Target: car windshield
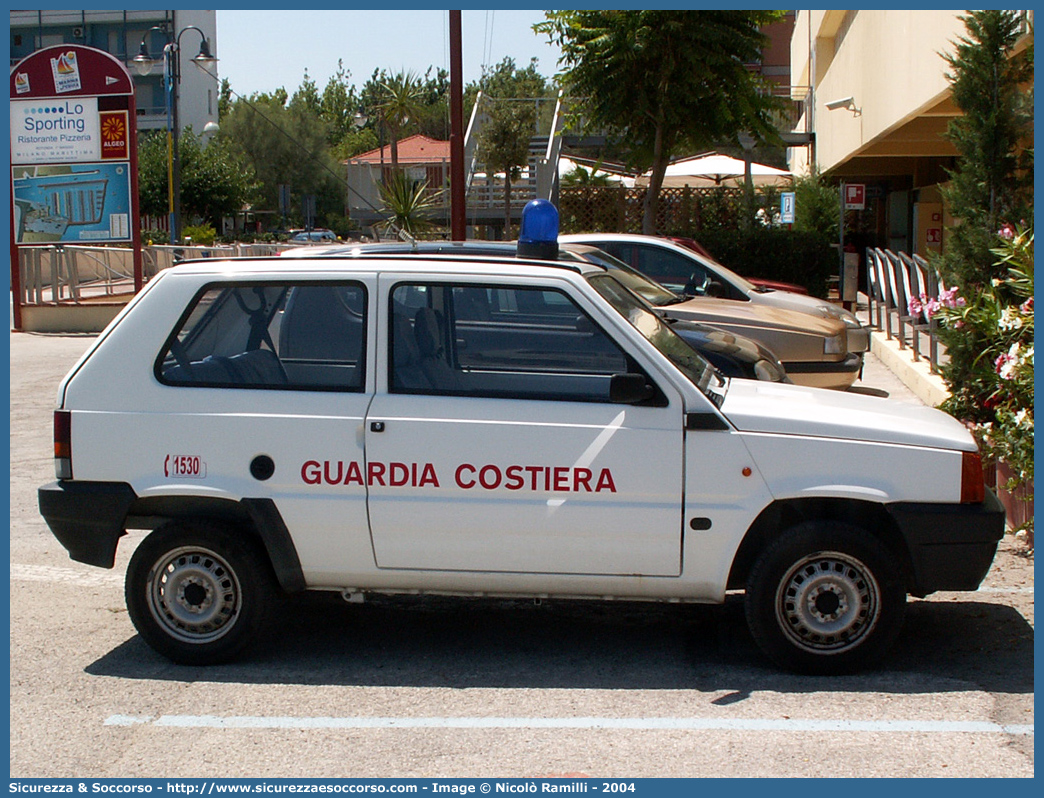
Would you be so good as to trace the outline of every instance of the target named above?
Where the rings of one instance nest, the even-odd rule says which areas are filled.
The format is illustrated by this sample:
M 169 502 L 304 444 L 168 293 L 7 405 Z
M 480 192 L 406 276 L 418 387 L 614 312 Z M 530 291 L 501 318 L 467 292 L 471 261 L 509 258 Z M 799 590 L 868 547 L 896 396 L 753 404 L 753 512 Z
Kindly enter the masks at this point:
M 678 294 L 651 280 L 616 257 L 602 251 L 587 250 L 580 254 L 584 260 L 602 266 L 611 272 L 616 279 L 627 288 L 655 307 L 663 307 L 683 301 L 687 298 Z
M 728 387 L 728 379 L 722 375 L 701 355 L 674 332 L 653 309 L 646 304 L 619 281 L 614 272 L 590 275 L 587 282 L 644 337 L 665 356 L 704 394 L 720 407 Z
M 716 259 L 698 252 L 680 242 L 674 242 L 680 247 L 684 249 L 689 256 L 712 268 L 718 275 L 718 279 L 723 279 L 740 289 L 745 293 L 756 292 L 765 292 L 746 279 L 729 268 Z

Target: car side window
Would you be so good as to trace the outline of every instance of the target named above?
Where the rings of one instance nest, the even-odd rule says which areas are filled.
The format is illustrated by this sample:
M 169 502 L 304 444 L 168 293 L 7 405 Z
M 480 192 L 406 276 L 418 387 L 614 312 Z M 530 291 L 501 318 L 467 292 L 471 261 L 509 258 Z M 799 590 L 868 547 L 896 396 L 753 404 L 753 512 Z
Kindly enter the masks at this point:
M 396 286 L 392 294 L 390 385 L 393 392 L 571 401 L 610 402 L 609 382 L 612 376 L 635 370 L 620 349 L 564 292 L 548 289 L 498 286 L 433 284 Z
M 197 298 L 167 342 L 156 364 L 156 375 L 163 384 L 196 387 L 347 391 L 363 391 L 365 376 L 366 290 L 359 283 L 279 283 L 245 284 L 208 286 Z
M 647 276 L 675 290 L 685 290 L 702 294 L 710 276 L 704 267 L 695 261 L 677 253 L 657 247 L 634 246 L 638 264 L 636 268 Z

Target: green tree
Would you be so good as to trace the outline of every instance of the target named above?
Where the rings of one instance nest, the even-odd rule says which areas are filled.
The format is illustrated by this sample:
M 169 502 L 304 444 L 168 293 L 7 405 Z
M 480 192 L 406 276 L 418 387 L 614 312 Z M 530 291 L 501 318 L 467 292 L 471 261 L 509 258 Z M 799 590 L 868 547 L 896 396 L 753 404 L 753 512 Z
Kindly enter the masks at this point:
M 464 107 L 469 115 L 481 91 L 485 121 L 479 131 L 478 148 L 479 159 L 489 174 L 503 172 L 505 176 L 504 206 L 505 218 L 505 236 L 510 236 L 512 182 L 517 180 L 528 160 L 531 141 L 539 126 L 541 105 L 539 101 L 548 98 L 552 90 L 546 80 L 536 69 L 537 59 L 532 59 L 527 67 L 520 69 L 512 58 L 506 57 L 494 67 L 485 71 L 478 82 L 469 85 L 464 91 Z
M 840 210 L 838 187 L 826 184 L 815 171 L 811 175 L 795 177 L 793 189 L 795 194 L 795 213 L 794 230 L 798 232 L 808 232 L 815 233 L 832 242 L 837 242 L 839 235 L 838 225 Z
M 950 123 L 947 136 L 958 151 L 958 162 L 942 192 L 951 213 L 960 222 L 949 229 L 940 268 L 953 282 L 978 284 L 1001 275 L 990 251 L 1001 225 L 1029 219 L 1033 187 L 1032 150 L 1033 120 L 1032 97 L 1021 86 L 1033 77 L 1032 47 L 1020 56 L 1013 53 L 1020 35 L 1021 21 L 1017 12 L 984 9 L 962 17 L 968 34 L 956 43 L 954 54 L 946 56 L 953 100 L 963 114 Z
M 280 89 L 270 94 L 255 94 L 248 99 L 240 97 L 235 101 L 222 125 L 221 135 L 254 173 L 258 187 L 252 200 L 262 209 L 275 211 L 278 207 L 278 185 L 290 185 L 295 208 L 299 208 L 302 195 L 316 195 L 318 220 L 327 225 L 339 229 L 343 226 L 345 199 L 340 165 L 335 162 L 328 146 L 327 128 L 313 106 L 311 90 L 306 86 L 297 91 L 288 105 L 286 90 Z M 295 212 L 292 219 L 300 223 L 304 218 Z
M 944 250 L 937 263 L 948 284 L 957 287 L 970 308 L 1015 302 L 1017 297 L 1006 296 L 1004 288 L 993 283 L 1006 276 L 1006 266 L 998 262 L 991 250 L 997 246 L 998 232 L 1004 224 L 1032 218 L 1032 173 L 1029 153 L 1024 148 L 1032 143 L 1032 117 L 1020 84 L 1032 75 L 1032 49 L 1015 56 L 1014 50 L 1019 34 L 1019 20 L 1014 12 L 984 10 L 962 17 L 968 35 L 956 42 L 954 53 L 947 57 L 954 102 L 964 114 L 951 123 L 948 134 L 960 154 L 943 195 L 957 223 L 947 229 Z M 947 347 L 948 361 L 941 370 L 952 394 L 945 408 L 962 420 L 991 424 L 996 414 L 989 400 L 992 376 L 983 370 L 983 355 L 992 345 L 988 324 L 947 325 L 939 333 Z
M 500 63 L 482 75 L 478 83 L 470 87 L 466 95 L 470 95 L 472 105 L 480 90 L 487 99 L 483 107 L 488 117 L 479 132 L 479 159 L 490 174 L 503 172 L 505 176 L 504 204 L 505 220 L 505 237 L 510 237 L 512 181 L 517 180 L 528 160 L 530 143 L 536 131 L 538 116 L 538 100 L 543 99 L 550 93 L 545 78 L 536 70 L 536 58 L 525 69 L 518 69 L 512 57 L 505 57 Z
M 389 132 L 391 143 L 391 160 L 393 168 L 398 168 L 398 140 L 404 128 L 411 120 L 415 121 L 422 108 L 422 83 L 415 73 L 408 71 L 385 77 L 380 81 L 377 108 Z
M 537 32 L 545 34 L 562 49 L 560 79 L 576 98 L 582 98 L 592 122 L 616 134 L 631 150 L 634 163 L 651 165 L 652 174 L 643 209 L 643 232 L 655 233 L 657 200 L 670 157 L 682 147 L 705 150 L 718 141 L 736 142 L 744 132 L 758 141 L 774 141 L 778 136 L 770 116 L 777 103 L 761 88 L 758 78 L 745 64 L 759 61 L 767 40 L 758 28 L 778 18 L 778 11 L 740 11 L 586 10 L 546 12 L 547 20 L 534 26 Z
M 511 203 L 512 181 L 517 180 L 528 159 L 530 141 L 533 135 L 536 115 L 535 106 L 529 103 L 509 100 L 492 100 L 488 107 L 489 117 L 479 133 L 479 156 L 489 174 L 504 173 L 504 236 L 509 239 L 511 227 Z
M 242 161 L 226 139 L 219 135 L 207 145 L 187 127 L 179 137 L 179 151 L 181 163 L 181 194 L 182 214 L 185 220 L 200 219 L 220 230 L 222 217 L 231 216 L 240 210 L 255 189 L 251 171 Z M 163 132 L 147 132 L 139 137 L 139 198 L 142 212 L 147 215 L 162 217 L 169 213 L 167 137 Z
M 306 68 L 301 84 L 290 98 L 288 107 L 292 110 L 299 110 L 319 118 L 321 114 L 321 100 L 317 85 L 309 75 Z
M 354 85 L 350 84 L 350 72 L 344 69 L 343 62 L 339 59 L 337 71 L 329 79 L 319 99 L 318 115 L 327 126 L 329 145 L 338 150 L 343 142 L 356 131 L 355 117 L 359 104 Z
M 382 212 L 387 215 L 387 225 L 394 230 L 402 230 L 411 235 L 426 231 L 433 226 L 430 216 L 438 201 L 438 193 L 432 193 L 429 189 L 427 181 L 414 181 L 403 172 L 395 171 L 388 181 L 379 186 L 382 203 Z
M 448 140 L 450 136 L 449 91 L 450 85 L 448 72 L 441 68 L 437 69 L 433 76 L 431 67 L 426 72 L 421 83 L 420 100 L 417 118 L 417 124 L 419 132 L 436 140 Z
M 598 165 L 588 169 L 578 163 L 572 170 L 562 175 L 560 183 L 562 187 L 603 187 L 615 185 L 614 181 L 609 174 L 599 171 Z

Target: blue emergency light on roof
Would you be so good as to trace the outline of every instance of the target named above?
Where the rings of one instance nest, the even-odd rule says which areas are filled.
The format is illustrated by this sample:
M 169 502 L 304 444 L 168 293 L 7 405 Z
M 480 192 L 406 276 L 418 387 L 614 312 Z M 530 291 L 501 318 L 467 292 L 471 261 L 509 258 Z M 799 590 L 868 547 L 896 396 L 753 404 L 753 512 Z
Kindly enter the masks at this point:
M 546 199 L 534 199 L 527 203 L 522 212 L 521 227 L 516 253 L 519 257 L 556 260 L 558 255 L 559 214 L 554 205 Z

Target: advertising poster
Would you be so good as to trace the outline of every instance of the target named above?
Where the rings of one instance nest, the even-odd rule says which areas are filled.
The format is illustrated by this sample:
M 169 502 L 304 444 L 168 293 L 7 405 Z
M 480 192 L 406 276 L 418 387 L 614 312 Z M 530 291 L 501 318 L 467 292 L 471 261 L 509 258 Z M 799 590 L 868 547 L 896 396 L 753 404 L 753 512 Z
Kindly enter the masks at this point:
M 130 172 L 128 162 L 13 166 L 14 211 L 16 243 L 23 245 L 64 243 L 90 243 L 131 240 L 131 203 Z

